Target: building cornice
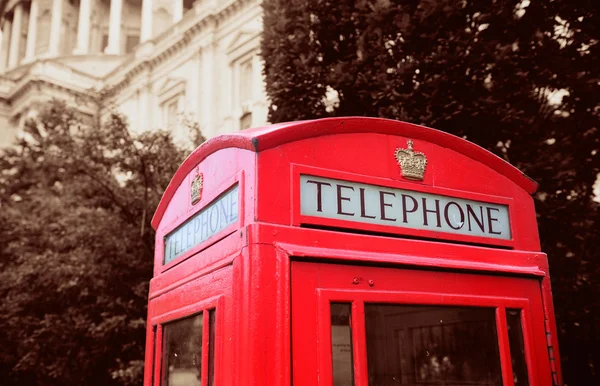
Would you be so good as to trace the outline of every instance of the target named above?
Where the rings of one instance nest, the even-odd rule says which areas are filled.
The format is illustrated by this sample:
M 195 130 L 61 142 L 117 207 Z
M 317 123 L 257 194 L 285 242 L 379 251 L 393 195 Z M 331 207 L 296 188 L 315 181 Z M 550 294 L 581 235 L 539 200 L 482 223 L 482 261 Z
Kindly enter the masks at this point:
M 59 93 L 73 97 L 75 100 L 88 101 L 95 96 L 90 94 L 90 90 L 75 90 L 73 87 L 59 84 L 52 79 L 41 77 L 36 77 L 35 79 L 31 79 L 21 87 L 19 94 L 14 97 L 11 102 L 12 108 L 10 114 L 13 117 L 18 117 L 30 105 L 32 101 L 37 102 L 46 102 L 49 98 L 49 90 L 54 90 Z M 93 114 L 95 109 L 87 103 L 75 105 L 78 110 L 87 114 Z M 44 88 L 45 92 L 39 92 Z
M 10 100 L 18 98 L 26 86 L 33 81 L 43 81 L 47 83 L 52 84 L 65 89 L 71 90 L 76 93 L 84 93 L 88 94 L 98 85 L 98 80 L 88 75 L 74 70 L 70 67 L 63 64 L 50 61 L 39 61 L 30 65 L 21 77 L 13 80 L 14 84 L 7 96 Z M 62 78 L 70 80 L 69 82 L 58 80 Z
M 16 86 L 16 82 L 4 76 L 0 76 L 0 97 L 7 99 L 9 94 L 10 94 L 12 89 Z
M 78 87 L 64 82 L 61 82 L 53 78 L 42 75 L 31 75 L 20 81 L 7 97 L 8 100 L 13 101 L 17 100 L 25 94 L 32 88 L 37 85 L 40 86 L 44 86 L 73 94 L 82 97 L 88 97 L 93 96 L 93 91 L 89 88 Z
M 83 71 L 77 69 L 62 62 L 71 58 L 74 56 L 60 56 L 62 57 L 50 58 L 38 58 L 35 60 L 27 63 L 23 63 L 16 67 L 10 69 L 4 73 L 4 77 L 11 78 L 17 82 L 28 75 L 31 71 L 37 67 L 42 66 L 42 67 L 49 66 L 59 68 L 80 77 L 86 78 L 97 83 L 103 79 L 97 76 L 91 75 Z M 98 55 L 86 55 L 89 57 L 93 57 Z

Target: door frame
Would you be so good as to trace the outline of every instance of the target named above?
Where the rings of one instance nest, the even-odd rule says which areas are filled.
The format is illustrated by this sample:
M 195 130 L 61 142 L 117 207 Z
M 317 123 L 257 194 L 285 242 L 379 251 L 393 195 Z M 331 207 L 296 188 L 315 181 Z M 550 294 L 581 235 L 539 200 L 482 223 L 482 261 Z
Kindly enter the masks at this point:
M 542 292 L 539 284 L 535 294 L 528 288 L 524 296 L 504 296 L 508 292 L 502 288 L 487 289 L 487 295 L 477 295 L 461 293 L 451 293 L 454 286 L 446 284 L 437 291 L 421 291 L 412 284 L 412 288 L 401 290 L 402 284 L 397 285 L 395 289 L 374 287 L 361 277 L 331 287 L 319 285 L 331 272 L 320 273 L 319 268 L 336 266 L 336 270 L 362 271 L 369 270 L 369 275 L 385 274 L 395 271 L 405 274 L 426 275 L 463 275 L 467 279 L 471 277 L 485 278 L 489 282 L 506 280 L 506 277 L 487 275 L 482 272 L 457 273 L 453 272 L 426 271 L 417 267 L 388 267 L 358 266 L 350 264 L 292 261 L 292 313 L 292 383 L 299 384 L 306 382 L 296 382 L 297 378 L 314 371 L 318 374 L 316 385 L 333 386 L 332 372 L 331 327 L 330 303 L 351 303 L 351 324 L 354 374 L 354 386 L 368 386 L 368 372 L 365 315 L 365 303 L 413 304 L 495 308 L 495 317 L 503 386 L 514 386 L 506 314 L 506 309 L 520 309 L 529 386 L 550 384 L 550 370 L 547 352 L 544 360 L 534 361 L 533 358 L 540 355 L 540 335 L 533 332 L 534 318 L 532 314 L 531 297 L 535 296 L 536 309 L 542 305 Z M 310 351 L 298 346 L 312 345 L 308 336 L 300 337 L 303 333 L 311 330 L 315 333 L 316 339 L 312 346 L 316 352 L 316 359 L 305 360 L 294 356 L 295 352 L 305 356 Z M 541 283 L 537 277 L 510 277 L 511 283 L 523 283 L 522 287 L 530 287 L 533 280 Z M 537 309 L 534 314 L 541 329 L 544 325 L 543 309 Z M 307 277 L 306 272 L 302 272 L 304 267 L 317 272 L 316 277 Z M 317 367 L 311 370 L 301 368 L 304 363 Z M 315 324 L 315 329 L 307 328 L 312 317 Z M 294 312 L 298 304 L 302 304 L 303 312 Z M 306 310 L 313 311 L 313 316 L 306 319 Z M 306 307 L 311 297 L 315 307 Z

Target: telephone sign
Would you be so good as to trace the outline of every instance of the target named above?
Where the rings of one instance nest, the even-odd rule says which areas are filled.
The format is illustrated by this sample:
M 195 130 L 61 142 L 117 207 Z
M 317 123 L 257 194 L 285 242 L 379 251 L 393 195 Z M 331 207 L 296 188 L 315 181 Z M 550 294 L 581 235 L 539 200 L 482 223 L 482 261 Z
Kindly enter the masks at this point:
M 405 190 L 305 175 L 300 175 L 301 195 L 301 211 L 303 215 L 407 228 L 435 230 L 441 232 L 496 238 L 508 240 L 511 238 L 508 205 L 489 203 L 436 194 L 425 193 L 414 190 Z

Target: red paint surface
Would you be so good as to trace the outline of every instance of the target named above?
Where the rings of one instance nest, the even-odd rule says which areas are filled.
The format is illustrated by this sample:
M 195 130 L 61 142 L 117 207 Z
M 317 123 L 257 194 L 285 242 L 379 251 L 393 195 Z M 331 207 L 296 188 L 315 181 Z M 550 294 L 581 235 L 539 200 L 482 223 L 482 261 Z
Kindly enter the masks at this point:
M 547 259 L 540 249 L 534 206 L 530 195 L 537 185 L 501 159 L 465 140 L 431 129 L 400 122 L 367 118 L 338 118 L 276 125 L 214 138 L 195 150 L 178 170 L 165 193 L 151 224 L 157 229 L 154 277 L 150 283 L 145 378 L 144 385 L 159 385 L 162 324 L 207 309 L 216 308 L 215 385 L 331 385 L 330 330 L 327 325 L 329 300 L 341 299 L 353 302 L 353 317 L 364 315 L 364 301 L 412 302 L 496 307 L 504 384 L 511 386 L 506 321 L 501 320 L 507 306 L 524 308 L 523 324 L 531 385 L 553 385 L 546 332 L 553 347 L 557 377 L 561 381 Z M 513 240 L 497 240 L 370 225 L 301 216 L 298 203 L 300 171 L 326 177 L 472 199 L 509 204 Z M 239 183 L 240 220 L 168 264 L 163 266 L 164 237 L 234 184 Z M 428 162 L 424 180 L 416 182 L 403 179 L 393 154 L 397 147 L 405 148 L 408 138 L 414 141 L 414 149 L 426 154 Z M 366 385 L 368 367 L 363 322 L 353 323 L 356 386 Z M 196 168 L 205 176 L 201 202 L 192 206 L 189 188 Z M 354 276 L 366 279 L 359 285 L 349 284 Z M 373 287 L 366 285 L 368 279 L 376 280 Z
M 513 166 L 491 153 L 472 143 L 446 133 L 425 127 L 398 121 L 377 118 L 355 117 L 345 117 L 285 123 L 246 130 L 239 133 L 222 135 L 209 140 L 189 155 L 173 178 L 165 192 L 163 199 L 159 205 L 152 220 L 152 225 L 156 230 L 164 215 L 168 204 L 172 199 L 177 189 L 181 183 L 198 164 L 202 162 L 210 155 L 226 148 L 240 149 L 260 152 L 296 141 L 338 134 L 365 133 L 385 134 L 420 139 L 450 149 L 486 166 L 503 175 L 515 184 L 531 194 L 537 189 L 537 184 Z M 373 151 L 366 143 L 358 142 L 351 147 L 359 153 Z

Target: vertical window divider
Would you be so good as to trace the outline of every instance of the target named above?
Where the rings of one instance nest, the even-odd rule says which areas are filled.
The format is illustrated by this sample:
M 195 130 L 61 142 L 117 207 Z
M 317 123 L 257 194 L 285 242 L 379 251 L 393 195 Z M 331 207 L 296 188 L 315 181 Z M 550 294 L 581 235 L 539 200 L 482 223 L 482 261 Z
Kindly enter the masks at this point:
M 209 323 L 209 312 L 206 310 L 202 310 L 203 325 L 202 334 L 202 344 L 201 383 L 202 386 L 208 386 L 208 371 L 209 349 L 208 350 L 209 343 L 209 332 L 210 328 Z
M 354 301 L 352 304 L 352 310 L 351 325 L 352 337 L 354 342 L 353 347 L 355 386 L 368 386 L 368 373 L 366 339 L 365 314 L 364 301 Z
M 160 363 L 161 362 L 157 362 L 157 351 L 159 351 L 157 348 L 157 342 L 158 330 L 157 325 L 153 325 L 155 326 L 152 326 L 152 346 L 150 356 L 152 358 L 151 381 L 150 386 L 152 386 L 156 385 L 155 371 L 158 365 L 159 367 Z
M 154 360 L 155 364 L 154 369 L 154 386 L 162 385 L 162 372 L 163 362 L 161 357 L 163 350 L 162 344 L 163 340 L 163 328 L 162 324 L 157 324 L 156 329 L 156 334 L 154 356 Z
M 215 379 L 217 372 L 217 368 L 216 364 L 217 360 L 216 349 L 218 339 L 216 331 L 217 325 L 216 308 L 211 308 L 213 309 L 208 310 L 209 324 L 208 356 L 209 356 L 208 362 L 207 383 L 208 386 L 214 386 L 216 383 Z
M 514 386 L 512 363 L 512 359 L 510 349 L 507 324 L 506 311 L 505 307 L 498 307 L 496 310 L 496 320 L 498 336 L 498 344 L 500 352 L 502 374 L 503 376 L 503 386 Z

